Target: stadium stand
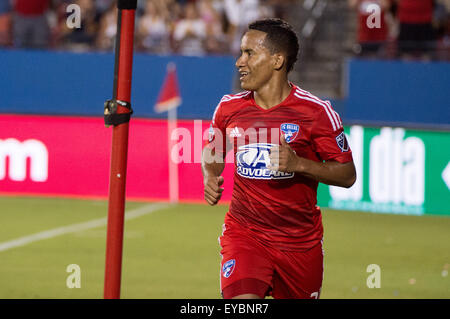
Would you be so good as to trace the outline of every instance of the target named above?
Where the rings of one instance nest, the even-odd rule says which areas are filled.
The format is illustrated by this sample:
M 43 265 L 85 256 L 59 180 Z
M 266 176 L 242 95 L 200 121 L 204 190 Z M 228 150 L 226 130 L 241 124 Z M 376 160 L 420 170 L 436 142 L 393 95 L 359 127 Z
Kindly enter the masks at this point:
M 357 56 L 367 58 L 366 52 L 373 50 L 373 43 L 369 43 L 360 30 L 363 19 L 370 18 L 370 6 L 375 4 L 383 7 L 383 22 L 385 40 L 376 44 L 377 52 L 373 57 L 379 59 L 410 59 L 448 61 L 450 57 L 450 0 L 139 0 L 136 24 L 136 52 L 164 55 L 176 54 L 199 55 L 238 55 L 238 40 L 249 21 L 264 17 L 277 17 L 285 19 L 292 24 L 300 36 L 301 44 L 300 59 L 291 75 L 291 79 L 319 96 L 333 98 L 342 98 L 345 94 L 345 59 Z M 2 0 L 0 4 L 0 48 L 22 48 L 44 47 L 57 50 L 82 51 L 113 51 L 116 13 L 114 0 L 42 0 L 36 1 L 14 0 Z M 405 38 L 404 23 L 415 19 L 413 10 L 422 10 L 423 3 L 429 3 L 427 17 L 431 29 L 422 41 L 427 49 L 427 54 L 416 54 L 414 47 L 408 49 L 409 44 L 397 41 Z M 73 17 L 73 4 L 79 6 L 81 14 L 81 24 L 79 28 L 69 28 L 66 20 Z M 50 28 L 50 39 L 46 38 L 46 28 Z M 38 35 L 24 29 L 37 31 L 42 30 Z M 186 20 L 186 15 L 192 17 Z

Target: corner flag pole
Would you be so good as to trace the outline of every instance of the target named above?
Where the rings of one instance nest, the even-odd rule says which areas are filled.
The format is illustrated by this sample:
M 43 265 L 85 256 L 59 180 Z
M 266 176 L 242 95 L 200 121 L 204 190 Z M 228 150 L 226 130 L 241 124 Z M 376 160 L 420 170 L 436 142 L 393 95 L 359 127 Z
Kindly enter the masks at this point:
M 168 110 L 168 155 L 169 177 L 169 197 L 170 203 L 178 203 L 179 199 L 179 180 L 178 163 L 175 163 L 172 157 L 172 151 L 176 143 L 171 138 L 172 133 L 177 129 L 177 108 L 173 107 Z
M 172 155 L 172 151 L 176 143 L 171 138 L 172 133 L 177 129 L 177 107 L 179 107 L 182 101 L 179 90 L 175 63 L 169 62 L 167 66 L 167 71 L 165 79 L 154 108 L 155 112 L 160 113 L 167 111 L 168 113 L 168 157 L 169 179 L 169 198 L 171 203 L 177 203 L 179 199 L 178 162 L 174 162 Z
M 120 293 L 124 219 L 127 160 L 129 123 L 129 118 L 132 112 L 130 104 L 134 35 L 135 13 L 137 5 L 137 0 L 118 0 L 117 5 L 118 9 L 117 32 L 116 38 L 114 78 L 113 100 L 107 101 L 111 103 L 107 111 L 105 102 L 105 123 L 107 122 L 106 115 L 110 116 L 108 124 L 113 125 L 112 140 L 108 210 L 106 254 L 105 270 L 104 299 L 120 299 Z

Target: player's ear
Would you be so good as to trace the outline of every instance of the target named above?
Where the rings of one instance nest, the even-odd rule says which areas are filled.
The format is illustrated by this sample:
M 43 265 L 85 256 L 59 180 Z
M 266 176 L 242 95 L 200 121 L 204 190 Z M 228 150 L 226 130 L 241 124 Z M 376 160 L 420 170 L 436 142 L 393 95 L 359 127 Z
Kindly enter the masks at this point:
M 275 53 L 272 57 L 273 57 L 273 65 L 274 69 L 278 71 L 282 69 L 282 68 L 285 63 L 285 57 L 283 54 L 279 53 Z

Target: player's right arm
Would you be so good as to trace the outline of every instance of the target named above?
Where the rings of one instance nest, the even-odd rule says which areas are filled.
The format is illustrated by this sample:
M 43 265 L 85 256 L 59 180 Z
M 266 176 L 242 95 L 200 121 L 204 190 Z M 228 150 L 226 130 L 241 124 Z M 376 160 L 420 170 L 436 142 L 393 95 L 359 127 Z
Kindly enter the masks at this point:
M 225 180 L 221 175 L 225 167 L 226 143 L 225 127 L 222 114 L 221 103 L 219 103 L 214 113 L 209 133 L 208 144 L 203 148 L 202 155 L 202 170 L 204 185 L 204 197 L 207 203 L 211 205 L 217 204 L 222 195 L 223 189 L 221 186 Z
M 225 180 L 221 175 L 224 169 L 225 165 L 224 160 L 222 163 L 214 161 L 215 155 L 213 150 L 206 146 L 203 150 L 202 155 L 202 169 L 204 184 L 204 197 L 207 203 L 211 205 L 217 204 L 221 197 L 223 190 L 224 190 L 221 186 Z

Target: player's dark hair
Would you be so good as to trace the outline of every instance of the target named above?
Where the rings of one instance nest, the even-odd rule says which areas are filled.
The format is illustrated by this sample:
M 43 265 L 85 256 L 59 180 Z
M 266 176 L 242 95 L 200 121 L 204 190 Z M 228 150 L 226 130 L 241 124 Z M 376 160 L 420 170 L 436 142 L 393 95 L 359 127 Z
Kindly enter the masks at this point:
M 272 54 L 282 52 L 286 54 L 286 67 L 287 73 L 291 71 L 297 59 L 299 48 L 299 42 L 296 34 L 290 24 L 283 20 L 276 18 L 269 18 L 255 21 L 249 24 L 248 29 L 261 31 L 266 33 L 265 45 Z

